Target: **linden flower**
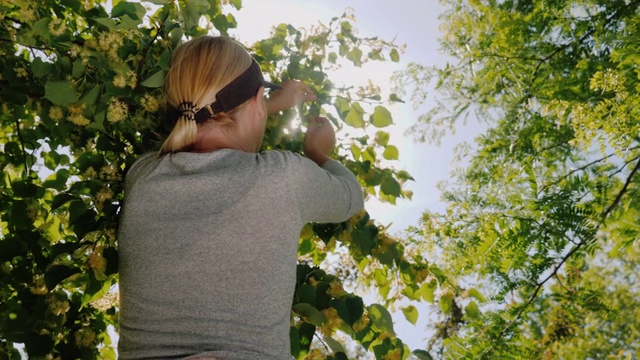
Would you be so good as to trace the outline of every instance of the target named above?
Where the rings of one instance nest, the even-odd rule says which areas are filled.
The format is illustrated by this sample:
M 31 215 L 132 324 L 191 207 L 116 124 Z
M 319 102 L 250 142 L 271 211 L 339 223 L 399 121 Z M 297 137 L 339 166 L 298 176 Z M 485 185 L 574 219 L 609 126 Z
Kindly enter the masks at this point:
M 15 72 L 17 77 L 23 78 L 27 78 L 28 77 L 28 73 L 26 69 L 24 68 L 15 68 Z
M 69 302 L 65 300 L 61 301 L 54 298 L 50 298 L 46 300 L 49 305 L 49 309 L 52 314 L 56 316 L 58 316 L 67 313 L 70 308 Z
M 399 348 L 396 348 L 396 349 L 389 353 L 385 354 L 382 358 L 384 360 L 401 360 L 402 358 L 401 353 Z
M 97 202 L 96 206 L 98 207 L 96 208 L 102 209 L 102 208 L 106 202 L 110 200 L 113 196 L 113 192 L 110 189 L 106 188 L 102 188 L 95 196 Z
M 91 121 L 85 117 L 82 113 L 85 108 L 86 108 L 86 104 L 82 103 L 80 104 L 72 105 L 68 107 L 69 114 L 66 119 L 79 126 L 87 126 Z
M 112 98 L 108 106 L 107 110 L 107 114 L 106 116 L 108 121 L 112 123 L 116 123 L 121 121 L 127 118 L 128 114 L 128 106 L 115 98 Z
M 57 36 L 64 34 L 67 28 L 65 24 L 64 23 L 63 24 L 61 19 L 55 19 L 51 21 L 50 21 L 48 25 L 48 28 L 52 35 Z
M 332 282 L 331 281 L 329 289 L 328 289 L 326 293 L 335 298 L 339 298 L 345 296 L 346 292 L 343 288 L 342 284 L 338 281 L 337 280 Z
M 135 87 L 137 83 L 137 74 L 135 73 L 136 72 L 132 70 L 128 72 L 128 80 L 127 85 L 132 88 L 136 88 Z
M 96 178 L 98 174 L 97 174 L 96 170 L 92 167 L 89 167 L 82 175 L 83 178 L 88 179 L 92 179 Z
M 102 272 L 106 269 L 106 261 L 102 255 L 99 249 L 97 249 L 92 252 L 87 261 L 88 266 L 93 269 L 97 271 Z
M 36 16 L 34 10 L 29 8 L 21 8 L 19 12 L 19 15 L 20 19 L 26 23 L 34 22 L 36 20 Z
M 75 333 L 75 342 L 77 346 L 83 347 L 87 347 L 91 345 L 95 340 L 96 338 L 96 334 L 93 329 L 87 327 L 83 327 Z
M 114 86 L 115 86 L 119 88 L 125 88 L 127 85 L 127 81 L 126 77 L 122 74 L 119 74 L 114 77 L 113 82 Z
M 369 316 L 363 313 L 362 317 L 355 322 L 352 327 L 355 332 L 359 332 L 365 329 L 368 324 L 369 324 L 370 320 Z
M 79 56 L 83 51 L 83 50 L 79 45 L 75 44 L 73 44 L 69 50 L 69 52 L 72 58 L 75 58 Z
M 146 94 L 141 98 L 140 103 L 141 105 L 145 111 L 152 113 L 156 112 L 160 107 L 162 101 L 158 98 L 148 94 Z
M 121 180 L 121 176 L 116 168 L 112 165 L 104 165 L 100 170 L 100 177 L 105 180 L 108 181 L 113 180 L 117 181 Z
M 33 285 L 30 289 L 31 293 L 35 295 L 44 295 L 48 293 L 48 290 L 44 281 L 44 276 L 42 275 L 36 275 L 35 277 L 34 275 Z
M 332 308 L 328 308 L 322 311 L 322 312 L 328 320 L 320 327 L 320 331 L 327 336 L 331 336 L 336 329 L 340 326 L 341 320 L 338 314 L 336 309 Z
M 99 311 L 104 312 L 112 308 L 117 305 L 118 301 L 118 294 L 114 292 L 109 292 L 104 296 L 99 299 L 93 301 L 89 303 L 89 305 Z
M 62 119 L 63 119 L 64 115 L 63 109 L 57 106 L 54 106 L 50 108 L 49 113 L 49 117 L 54 120 L 58 121 Z
M 90 124 L 90 120 L 82 115 L 83 114 L 78 114 L 74 115 L 69 115 L 66 119 L 78 126 L 86 126 Z

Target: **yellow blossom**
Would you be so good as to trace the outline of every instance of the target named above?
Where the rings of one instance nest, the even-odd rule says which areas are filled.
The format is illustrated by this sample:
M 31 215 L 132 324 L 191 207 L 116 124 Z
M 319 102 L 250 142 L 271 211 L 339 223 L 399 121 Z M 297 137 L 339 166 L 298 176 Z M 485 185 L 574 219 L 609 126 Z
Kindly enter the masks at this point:
M 99 203 L 102 204 L 107 201 L 113 197 L 113 193 L 110 189 L 106 188 L 102 188 L 95 196 Z
M 25 7 L 20 9 L 19 14 L 20 19 L 26 23 L 34 22 L 36 20 L 36 16 L 34 10 L 28 7 Z
M 72 105 L 68 107 L 69 114 L 66 119 L 79 126 L 87 126 L 91 121 L 85 117 L 82 113 L 86 107 L 86 104 L 82 103 L 78 104 Z
M 359 332 L 365 329 L 369 323 L 370 322 L 370 318 L 367 314 L 363 314 L 362 317 L 355 322 L 352 327 L 355 332 Z
M 141 98 L 140 103 L 141 105 L 145 111 L 152 113 L 156 112 L 160 107 L 161 105 L 161 100 L 158 98 L 148 94 L 146 94 Z
M 83 178 L 86 179 L 93 179 L 97 178 L 97 174 L 98 175 L 96 171 L 93 167 L 89 167 L 82 175 Z
M 63 110 L 59 107 L 58 106 L 54 106 L 49 109 L 49 117 L 52 119 L 57 121 L 62 119 L 64 116 Z
M 117 305 L 118 301 L 118 293 L 114 292 L 108 292 L 107 294 L 100 298 L 89 303 L 89 305 L 99 311 L 103 312 L 108 310 L 112 308 Z
M 402 358 L 401 353 L 401 349 L 399 348 L 397 348 L 392 351 L 386 354 L 382 357 L 382 360 L 401 360 Z
M 48 28 L 52 35 L 57 36 L 63 35 L 65 32 L 67 28 L 65 24 L 64 23 L 63 24 L 61 19 L 55 19 L 51 21 L 50 21 L 48 25 Z
M 132 88 L 136 88 L 135 87 L 137 83 L 137 75 L 132 69 L 128 74 L 128 78 L 127 85 Z
M 112 98 L 108 106 L 107 110 L 107 114 L 106 116 L 108 121 L 112 123 L 116 123 L 121 121 L 127 118 L 128 114 L 128 106 L 124 103 L 120 101 L 115 98 Z
M 341 282 L 337 280 L 335 280 L 331 282 L 329 287 L 326 293 L 335 298 L 339 298 L 344 296 L 348 293 L 344 290 Z
M 97 248 L 92 252 L 87 261 L 88 266 L 92 269 L 99 272 L 103 272 L 106 268 L 106 261 L 102 255 L 101 251 L 102 249 L 101 248 Z
M 73 44 L 69 50 L 69 53 L 72 58 L 75 58 L 79 56 L 83 51 L 83 50 L 79 45 L 75 44 Z
M 50 296 L 46 301 L 49 306 L 49 310 L 53 315 L 58 316 L 65 314 L 70 308 L 69 302 L 66 300 L 61 300 L 56 296 Z
M 23 78 L 27 78 L 28 77 L 28 73 L 26 69 L 24 68 L 18 67 L 20 68 L 15 68 L 15 72 L 17 77 Z
M 75 342 L 77 346 L 84 347 L 88 347 L 93 344 L 96 338 L 96 335 L 93 329 L 87 327 L 83 327 L 75 333 Z
M 127 80 L 124 74 L 119 74 L 114 77 L 113 82 L 114 86 L 118 87 L 119 88 L 125 88 L 127 85 Z
M 78 126 L 86 126 L 90 124 L 90 120 L 85 117 L 81 114 L 78 114 L 74 115 L 69 115 L 66 119 Z
M 42 275 L 35 275 L 33 281 L 33 285 L 30 289 L 31 293 L 35 295 L 44 295 L 48 293 L 48 290 L 44 281 L 44 276 Z
M 100 170 L 100 175 L 101 179 L 108 181 L 118 181 L 122 179 L 121 175 L 116 167 L 115 167 L 111 164 L 103 166 Z
M 322 311 L 326 318 L 326 322 L 320 327 L 320 331 L 326 336 L 331 336 L 335 332 L 342 322 L 338 314 L 336 309 L 330 307 Z

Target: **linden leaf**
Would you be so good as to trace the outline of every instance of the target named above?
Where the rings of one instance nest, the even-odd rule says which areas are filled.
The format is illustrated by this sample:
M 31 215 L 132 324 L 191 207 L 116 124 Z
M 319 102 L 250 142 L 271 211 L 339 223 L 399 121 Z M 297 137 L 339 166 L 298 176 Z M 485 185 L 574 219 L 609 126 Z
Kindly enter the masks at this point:
M 410 306 L 404 307 L 401 309 L 405 317 L 408 321 L 414 325 L 416 325 L 417 320 L 419 315 L 418 311 L 416 307 L 412 305 L 408 305 Z
M 392 116 L 388 109 L 382 106 L 376 106 L 370 120 L 372 124 L 376 127 L 380 128 L 388 126 L 393 124 Z

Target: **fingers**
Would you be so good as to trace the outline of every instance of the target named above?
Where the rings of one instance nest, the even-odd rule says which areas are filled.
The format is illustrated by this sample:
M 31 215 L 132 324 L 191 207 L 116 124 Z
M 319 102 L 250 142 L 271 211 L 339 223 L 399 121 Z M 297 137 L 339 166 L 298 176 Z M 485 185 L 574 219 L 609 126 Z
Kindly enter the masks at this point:
M 321 117 L 313 117 L 309 119 L 309 123 L 308 128 L 310 130 L 315 130 L 320 129 L 326 126 L 332 129 L 327 118 Z

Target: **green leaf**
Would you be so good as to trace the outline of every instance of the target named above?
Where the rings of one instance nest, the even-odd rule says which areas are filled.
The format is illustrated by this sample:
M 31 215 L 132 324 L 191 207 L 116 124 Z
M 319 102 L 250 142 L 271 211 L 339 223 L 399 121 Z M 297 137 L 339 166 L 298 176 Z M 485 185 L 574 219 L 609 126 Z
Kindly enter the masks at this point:
M 354 159 L 355 160 L 357 161 L 360 157 L 361 153 L 361 149 L 354 143 L 355 144 L 351 144 L 350 148 Z
M 442 311 L 446 314 L 450 314 L 453 304 L 453 294 L 447 292 L 442 295 L 439 300 L 439 306 Z
M 140 85 L 151 88 L 157 88 L 161 87 L 164 83 L 165 76 L 165 72 L 164 70 L 160 70 L 146 79 L 140 83 Z
M 395 48 L 391 50 L 389 55 L 390 55 L 391 60 L 394 62 L 398 62 L 400 60 L 399 53 Z
M 399 156 L 399 152 L 396 146 L 392 145 L 387 145 L 383 153 L 383 157 L 388 160 L 398 160 Z
M 47 270 L 44 276 L 46 286 L 49 290 L 53 290 L 59 283 L 70 276 L 80 272 L 80 269 L 76 267 L 72 268 L 65 265 L 56 265 Z
M 363 118 L 364 114 L 364 110 L 358 102 L 352 104 L 351 108 L 345 119 L 345 123 L 350 126 L 357 128 L 364 128 L 364 122 Z
M 470 301 L 468 305 L 465 308 L 465 314 L 471 318 L 476 319 L 480 317 L 481 315 L 480 309 L 475 301 Z
M 76 78 L 80 78 L 83 75 L 85 70 L 85 66 L 82 60 L 78 58 L 73 64 L 72 73 L 72 77 L 78 79 Z
M 67 106 L 73 103 L 77 100 L 77 91 L 69 81 L 60 80 L 56 81 L 50 80 L 45 83 L 45 98 L 49 99 L 54 104 L 62 106 Z
M 392 93 L 391 95 L 390 93 L 389 100 L 392 102 L 397 102 L 404 103 L 406 102 L 401 99 L 401 97 L 400 99 L 396 93 Z
M 380 184 L 380 189 L 384 194 L 392 196 L 397 198 L 401 196 L 401 187 L 399 183 L 393 178 L 390 175 L 385 177 L 384 178 L 381 185 Z
M 124 15 L 123 15 L 120 22 L 116 27 L 116 29 L 132 29 L 136 28 L 142 23 L 142 19 L 134 19 L 128 15 L 126 14 Z
M 26 351 L 30 357 L 44 357 L 49 354 L 54 347 L 55 343 L 51 336 L 52 335 L 47 335 L 35 333 L 29 333 L 25 338 L 24 346 Z
M 52 69 L 52 64 L 48 62 L 43 62 L 39 57 L 35 57 L 31 64 L 31 68 L 33 75 L 37 78 L 41 78 L 46 76 L 50 74 Z
M 420 360 L 433 360 L 432 356 L 427 351 L 418 349 L 413 351 L 412 354 Z
M 356 47 L 347 53 L 346 57 L 356 66 L 360 67 L 362 64 L 362 52 L 363 51 Z
M 387 146 L 389 141 L 389 133 L 382 131 L 377 131 L 375 136 L 375 140 L 378 145 L 383 146 Z
M 405 317 L 411 324 L 416 325 L 418 318 L 419 314 L 417 309 L 414 305 L 411 305 L 404 307 L 401 309 Z
M 379 304 L 373 304 L 367 307 L 369 314 L 375 325 L 379 330 L 384 331 L 391 334 L 395 334 L 393 327 L 393 322 L 392 318 L 390 314 L 386 308 Z
M 479 301 L 479 302 L 483 303 L 487 301 L 486 297 L 478 290 L 474 288 L 471 288 L 467 290 L 467 292 L 468 296 L 473 297 Z
M 205 14 L 210 8 L 210 3 L 206 0 L 191 0 L 186 2 L 186 6 L 183 11 L 184 23 L 185 28 L 188 34 L 193 34 L 200 20 L 201 16 Z
M 392 116 L 388 109 L 382 106 L 376 106 L 372 115 L 371 116 L 370 121 L 375 127 L 379 128 L 386 127 L 393 124 Z
M 321 326 L 327 320 L 325 315 L 313 306 L 307 303 L 300 303 L 293 305 L 293 310 L 308 322 L 316 326 Z
M 324 340 L 325 342 L 333 352 L 334 353 L 345 352 L 345 350 L 341 343 L 340 343 L 331 337 L 325 335 Z
M 97 18 L 93 20 L 110 30 L 114 30 L 116 27 L 116 23 L 113 19 L 109 18 Z
M 436 288 L 436 284 L 433 280 L 432 282 L 423 283 L 420 287 L 420 291 L 422 298 L 426 301 L 430 303 L 434 303 L 435 299 L 434 293 Z
M 228 2 L 238 10 L 240 10 L 242 6 L 242 0 L 231 0 Z
M 131 19 L 142 20 L 146 13 L 146 9 L 141 5 L 142 4 L 123 1 L 121 1 L 114 6 L 111 13 L 111 18 L 119 18 L 125 16 L 123 15 L 128 15 Z
M 85 94 L 80 100 L 81 103 L 84 103 L 88 105 L 95 105 L 97 102 L 101 92 L 102 86 L 100 85 L 95 85 L 92 89 Z

